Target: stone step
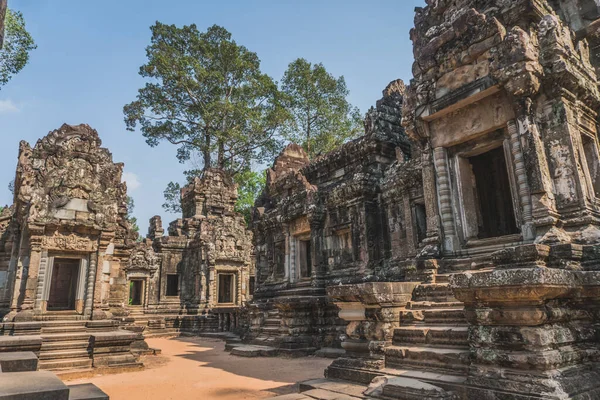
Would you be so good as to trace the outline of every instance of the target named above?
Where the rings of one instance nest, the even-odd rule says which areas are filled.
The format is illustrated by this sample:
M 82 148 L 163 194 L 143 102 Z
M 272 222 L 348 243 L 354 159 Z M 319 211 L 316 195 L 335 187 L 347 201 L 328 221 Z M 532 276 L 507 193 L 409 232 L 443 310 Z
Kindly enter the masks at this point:
M 468 346 L 468 326 L 403 326 L 394 330 L 393 341 L 393 345 L 407 345 L 416 344 L 437 345 L 456 346 L 464 348 Z
M 83 384 L 68 385 L 69 391 L 69 400 L 109 400 L 109 396 L 93 384 L 89 383 Z
M 85 349 L 72 349 L 60 350 L 44 351 L 40 351 L 39 357 L 40 361 L 45 360 L 71 359 L 89 357 L 89 353 L 86 347 Z
M 41 331 L 42 335 L 46 334 L 61 333 L 67 334 L 72 333 L 86 332 L 86 328 L 85 325 L 81 326 L 81 325 L 70 326 L 66 325 L 62 325 L 60 326 L 56 326 L 42 327 Z
M 277 334 L 279 331 L 280 327 L 278 326 L 263 326 L 262 328 L 262 332 L 264 332 L 272 334 Z
M 43 321 L 42 324 L 42 329 L 49 327 L 83 327 L 85 328 L 87 322 L 86 321 L 82 321 L 60 320 L 50 320 L 48 321 Z
M 413 292 L 412 300 L 417 301 L 441 301 L 439 302 L 457 301 L 453 295 L 452 291 L 449 287 L 448 283 L 432 283 L 430 284 L 421 284 L 416 287 Z
M 240 345 L 232 348 L 230 354 L 239 356 L 248 357 L 269 357 L 277 355 L 277 349 L 273 347 L 268 346 L 254 345 Z
M 401 325 L 421 322 L 426 324 L 463 325 L 467 325 L 467 322 L 465 318 L 464 308 L 442 308 L 440 309 L 431 308 L 427 309 L 408 309 L 400 311 L 400 323 Z
M 76 340 L 72 341 L 63 341 L 43 342 L 41 347 L 41 351 L 65 350 L 70 349 L 87 349 L 89 346 L 89 340 Z
M 385 357 L 385 366 L 388 368 L 437 370 L 447 371 L 455 374 L 468 372 L 470 353 L 468 348 L 444 348 L 428 346 L 396 346 L 392 345 L 384 349 Z
M 72 333 L 68 333 L 46 334 L 41 335 L 43 342 L 71 341 L 89 341 L 90 337 L 90 334 L 85 332 L 76 332 Z
M 50 371 L 71 369 L 82 368 L 92 368 L 92 359 L 88 357 L 89 358 L 85 358 L 80 358 L 63 359 L 53 360 L 39 360 L 39 369 L 44 370 L 50 370 Z

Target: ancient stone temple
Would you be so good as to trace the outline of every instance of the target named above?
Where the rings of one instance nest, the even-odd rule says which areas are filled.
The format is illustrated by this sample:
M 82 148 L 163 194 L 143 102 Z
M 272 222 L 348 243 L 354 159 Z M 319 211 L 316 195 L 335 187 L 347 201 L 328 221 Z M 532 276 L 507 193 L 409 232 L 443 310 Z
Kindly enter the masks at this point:
M 339 317 L 347 323 L 340 346 L 346 351 L 325 370 L 328 379 L 302 383 L 298 399 L 323 398 L 325 391 L 358 397 L 402 399 L 600 399 L 600 344 L 598 340 L 598 306 L 600 298 L 600 163 L 597 126 L 600 101 L 597 79 L 599 10 L 598 1 L 496 0 L 428 0 L 426 7 L 416 9 L 415 27 L 411 32 L 414 48 L 413 80 L 402 97 L 402 124 L 410 141 L 410 151 L 400 145 L 396 161 L 378 154 L 378 164 L 351 154 L 343 168 L 330 169 L 338 152 L 298 167 L 301 157 L 274 166 L 295 170 L 270 183 L 256 235 L 258 289 L 256 296 L 277 304 L 279 298 L 299 289 L 292 278 L 302 258 L 293 225 L 274 225 L 301 210 L 308 215 L 312 263 L 311 290 L 325 286 L 326 301 L 339 307 Z M 323 176 L 331 180 L 326 187 L 331 191 L 358 187 L 342 182 L 371 181 L 370 191 L 362 190 L 360 199 L 345 194 L 337 209 L 319 184 Z M 351 222 L 351 240 L 333 240 L 338 215 L 346 215 Z M 303 179 L 304 194 L 290 201 L 296 190 L 282 182 Z M 340 241 L 351 256 L 339 266 L 335 257 Z M 375 132 L 395 119 L 379 113 L 374 120 Z M 298 325 L 307 326 L 304 313 L 286 316 Z M 296 337 L 301 330 L 286 331 L 290 323 L 281 325 L 277 332 Z M 342 272 L 358 260 L 367 261 L 345 277 Z M 319 178 L 308 178 L 305 169 Z M 270 217 L 278 209 L 279 219 Z
M 296 145 L 289 145 L 275 161 L 273 167 L 268 170 L 266 190 L 258 201 L 254 226 L 257 278 L 256 289 L 250 310 L 251 330 L 247 339 L 254 344 L 264 344 L 286 353 L 305 354 L 321 347 L 339 347 L 339 337 L 345 324 L 337 315 L 337 309 L 325 291 L 328 286 L 351 282 L 364 281 L 366 277 L 378 274 L 387 251 L 380 199 L 379 183 L 385 170 L 399 157 L 405 159 L 409 146 L 400 124 L 400 107 L 405 87 L 400 80 L 390 83 L 376 109 L 371 110 L 366 121 L 366 136 L 348 143 L 320 158 L 310 161 L 302 148 Z
M 21 141 L 14 187 L 14 204 L 0 214 L 0 308 L 3 321 L 0 325 L 0 350 L 35 350 L 39 355 L 41 368 L 46 369 L 139 365 L 130 348 L 131 343 L 141 338 L 130 332 L 118 329 L 118 323 L 112 319 L 109 300 L 117 286 L 111 285 L 129 258 L 129 250 L 136 238 L 126 218 L 126 186 L 121 181 L 122 164 L 113 163 L 111 153 L 102 147 L 97 132 L 86 125 L 71 126 L 66 124 L 38 141 L 33 148 L 26 142 Z
M 115 306 L 122 311 L 122 320 L 129 324 L 128 329 L 142 331 L 146 335 L 158 335 L 183 332 L 191 333 L 204 332 L 235 331 L 240 324 L 240 306 L 250 299 L 254 278 L 252 258 L 251 234 L 247 229 L 243 216 L 234 209 L 237 196 L 237 186 L 227 174 L 220 170 L 210 169 L 182 189 L 181 198 L 183 217 L 171 222 L 166 237 L 159 215 L 151 219 L 147 238 L 135 247 L 119 278 L 127 292 L 116 297 Z M 125 308 L 119 308 L 118 300 L 128 298 Z

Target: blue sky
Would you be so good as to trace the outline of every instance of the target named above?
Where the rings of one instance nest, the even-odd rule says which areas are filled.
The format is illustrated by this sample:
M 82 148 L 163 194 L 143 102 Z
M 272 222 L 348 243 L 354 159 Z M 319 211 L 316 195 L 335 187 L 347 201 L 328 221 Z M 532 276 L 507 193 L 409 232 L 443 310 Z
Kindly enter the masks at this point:
M 125 163 L 125 178 L 136 205 L 134 213 L 140 223 L 141 233 L 145 235 L 148 219 L 156 214 L 163 216 L 163 226 L 179 216 L 167 213 L 162 209 L 163 191 L 169 181 L 182 181 L 186 166 L 178 163 L 174 146 L 165 143 L 153 148 L 147 145 L 139 132 L 126 132 L 121 107 L 132 100 L 144 81 L 136 73 L 145 60 L 145 48 L 150 42 L 150 27 L 156 20 L 178 26 L 195 23 L 201 31 L 214 24 L 222 25 L 231 32 L 235 40 L 258 54 L 264 72 L 279 81 L 290 62 L 299 57 L 323 64 L 335 76 L 344 75 L 350 92 L 349 101 L 364 112 L 381 97 L 381 92 L 390 80 L 401 78 L 408 82 L 411 76 L 412 52 L 409 31 L 413 24 L 414 8 L 425 4 L 424 0 L 294 0 L 222 0 L 218 1 L 180 0 L 115 0 L 93 1 L 69 0 L 8 0 L 9 8 L 22 11 L 29 31 L 39 47 L 31 53 L 30 63 L 0 91 L 0 205 L 13 203 L 8 184 L 14 177 L 19 141 L 24 139 L 33 145 L 41 137 L 65 123 L 74 124 L 87 123 L 98 131 L 104 146 L 109 148 L 115 161 Z

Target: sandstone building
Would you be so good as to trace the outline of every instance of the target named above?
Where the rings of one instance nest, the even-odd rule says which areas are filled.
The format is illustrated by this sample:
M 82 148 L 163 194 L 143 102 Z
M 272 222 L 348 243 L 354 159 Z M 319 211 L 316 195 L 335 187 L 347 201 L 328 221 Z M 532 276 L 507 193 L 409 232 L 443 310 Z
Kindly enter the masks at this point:
M 184 217 L 171 222 L 165 236 L 160 217 L 156 216 L 151 219 L 147 238 L 132 249 L 131 257 L 124 269 L 129 292 L 122 295 L 129 296 L 127 305 L 123 310 L 124 322 L 133 322 L 136 327 L 142 329 L 146 335 L 185 332 L 191 333 L 204 332 L 233 331 L 241 324 L 239 309 L 250 297 L 254 278 L 253 273 L 251 235 L 241 214 L 234 210 L 237 194 L 237 186 L 222 170 L 209 169 L 182 189 L 181 203 Z
M 339 309 L 339 317 L 347 323 L 340 343 L 345 352 L 324 371 L 330 381 L 306 382 L 298 399 L 323 398 L 323 390 L 388 399 L 600 399 L 600 344 L 598 340 L 600 213 L 598 130 L 598 3 L 594 1 L 500 0 L 429 0 L 426 7 L 416 9 L 415 27 L 411 32 L 415 58 L 410 86 L 398 94 L 402 99 L 402 124 L 412 146 L 407 150 L 377 154 L 377 162 L 348 152 L 346 163 L 337 161 L 343 149 L 309 163 L 285 153 L 275 164 L 255 230 L 258 281 L 257 306 L 266 310 L 262 319 L 270 323 L 267 301 L 285 312 L 277 332 L 288 337 L 273 343 L 289 342 L 304 333 L 293 326 L 314 326 L 319 334 L 338 325 L 336 320 L 324 318 L 332 301 Z M 311 258 L 310 290 L 326 289 L 325 305 L 300 314 L 284 303 L 286 298 L 300 295 L 304 259 Z M 366 132 L 365 141 L 380 127 L 392 126 L 394 119 L 382 114 L 367 121 L 386 121 Z M 350 381 L 360 386 L 338 384 L 335 379 Z M 336 236 L 336 223 L 341 223 L 341 237 Z M 346 194 L 336 198 L 330 194 L 344 190 Z M 351 190 L 361 189 L 358 199 Z M 337 256 L 347 257 L 340 265 Z
M 234 211 L 237 190 L 235 184 L 221 171 L 209 170 L 182 190 L 183 217 L 169 225 L 169 236 L 164 236 L 160 218 L 155 216 L 151 221 L 148 237 L 140 243 L 128 220 L 126 184 L 121 182 L 123 164 L 113 163 L 111 153 L 102 147 L 97 132 L 86 125 L 64 125 L 38 141 L 34 147 L 21 141 L 14 187 L 14 204 L 2 210 L 0 217 L 0 338 L 0 351 L 32 350 L 38 355 L 41 369 L 64 370 L 76 368 L 138 368 L 137 354 L 147 351 L 144 335 L 228 331 L 238 328 L 239 308 L 250 297 L 251 239 L 242 216 Z

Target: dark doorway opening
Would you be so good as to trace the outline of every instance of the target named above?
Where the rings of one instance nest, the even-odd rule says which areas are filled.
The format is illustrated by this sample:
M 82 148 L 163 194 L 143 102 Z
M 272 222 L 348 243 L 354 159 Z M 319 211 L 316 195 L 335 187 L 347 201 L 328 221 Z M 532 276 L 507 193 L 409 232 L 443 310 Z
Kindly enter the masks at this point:
M 131 280 L 130 283 L 130 291 L 129 304 L 134 306 L 143 305 L 143 280 Z
M 518 233 L 519 231 L 516 225 L 513 202 L 505 157 L 502 146 L 485 153 L 469 158 L 475 180 L 478 210 L 478 238 L 482 239 Z
M 71 259 L 55 258 L 53 264 L 50 291 L 47 306 L 47 310 L 75 310 L 75 302 L 80 260 L 76 259 Z
M 218 303 L 234 303 L 234 274 L 218 274 Z
M 425 204 L 421 203 L 414 203 L 414 214 L 415 222 L 417 237 L 417 242 L 420 243 L 426 238 L 427 230 L 427 224 L 426 209 Z
M 312 272 L 311 246 L 310 240 L 298 240 L 298 249 L 299 253 L 298 256 L 300 268 L 300 278 L 306 278 L 311 276 Z
M 176 274 L 167 274 L 167 279 L 166 296 L 177 296 L 178 294 L 178 275 Z

